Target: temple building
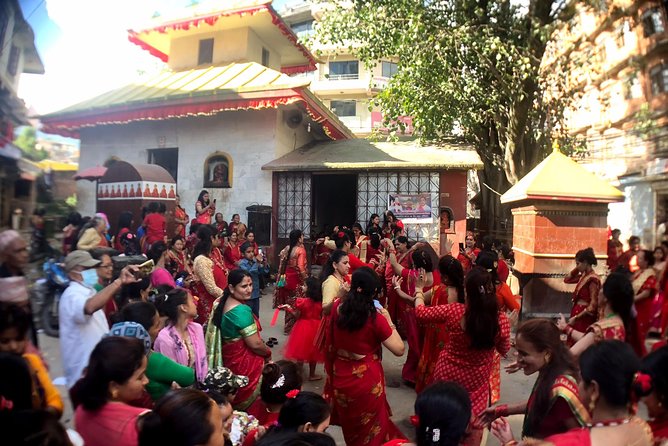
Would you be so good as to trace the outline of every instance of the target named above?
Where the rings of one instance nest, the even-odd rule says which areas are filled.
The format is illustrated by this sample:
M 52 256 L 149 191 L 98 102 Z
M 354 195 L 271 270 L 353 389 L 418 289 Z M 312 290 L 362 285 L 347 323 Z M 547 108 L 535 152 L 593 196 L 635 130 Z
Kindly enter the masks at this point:
M 272 216 L 255 228 L 260 244 L 281 243 L 293 228 L 302 229 L 307 238 L 323 229 L 325 223 L 351 223 L 358 219 L 364 226 L 370 215 L 388 209 L 390 196 L 429 201 L 429 211 L 409 229 L 412 235 L 438 244 L 440 205 L 449 208 L 449 231 L 465 228 L 466 171 L 482 167 L 479 156 L 469 147 L 458 145 L 424 148 L 411 144 L 374 143 L 354 138 L 353 131 L 310 90 L 310 79 L 298 74 L 314 72 L 319 62 L 272 7 L 271 0 L 250 0 L 219 3 L 193 5 L 180 12 L 188 17 L 161 18 L 145 28 L 129 31 L 129 39 L 168 65 L 162 73 L 42 117 L 43 132 L 80 138 L 80 171 L 103 164 L 111 155 L 132 164 L 159 164 L 171 174 L 187 212 L 193 217 L 196 198 L 201 190 L 206 188 L 227 220 L 236 212 L 247 222 L 246 208 L 259 205 Z M 78 182 L 78 195 L 81 214 L 92 215 L 100 193 L 91 182 Z

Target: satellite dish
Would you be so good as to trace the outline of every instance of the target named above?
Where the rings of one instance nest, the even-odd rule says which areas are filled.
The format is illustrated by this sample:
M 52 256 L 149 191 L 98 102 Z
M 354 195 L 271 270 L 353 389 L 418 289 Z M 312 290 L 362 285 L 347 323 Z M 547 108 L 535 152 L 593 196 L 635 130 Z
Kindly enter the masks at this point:
M 285 113 L 285 119 L 286 125 L 290 128 L 294 129 L 298 127 L 303 121 L 303 113 L 298 110 L 292 110 Z

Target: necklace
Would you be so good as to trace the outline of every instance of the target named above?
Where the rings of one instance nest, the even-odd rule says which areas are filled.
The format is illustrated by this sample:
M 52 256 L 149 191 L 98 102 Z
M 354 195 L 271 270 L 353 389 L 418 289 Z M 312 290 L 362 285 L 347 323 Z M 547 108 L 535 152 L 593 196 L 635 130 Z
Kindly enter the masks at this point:
M 590 429 L 592 428 L 618 426 L 626 424 L 630 422 L 631 418 L 627 417 L 628 418 L 615 419 L 602 421 L 595 423 L 589 423 L 585 426 Z

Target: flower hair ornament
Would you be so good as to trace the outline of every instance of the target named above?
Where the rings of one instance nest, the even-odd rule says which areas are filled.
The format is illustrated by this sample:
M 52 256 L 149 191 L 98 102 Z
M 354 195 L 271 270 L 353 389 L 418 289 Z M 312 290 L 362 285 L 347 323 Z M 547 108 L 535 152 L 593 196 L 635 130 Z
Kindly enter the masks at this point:
M 4 396 L 0 396 L 0 410 L 12 410 L 14 405 L 13 401 L 6 399 Z
M 295 399 L 300 392 L 300 390 L 298 389 L 293 389 L 286 393 L 286 397 L 290 399 Z
M 419 419 L 418 415 L 413 415 L 409 417 L 409 420 L 412 426 L 417 427 L 419 426 Z
M 273 389 L 279 388 L 283 386 L 285 383 L 285 377 L 282 373 L 279 378 L 277 380 L 271 387 Z
M 337 234 L 338 239 L 339 238 L 343 238 L 345 234 L 343 231 L 339 231 Z
M 643 394 L 648 394 L 652 389 L 652 381 L 650 375 L 640 372 L 635 372 L 633 379 L 633 383 L 639 386 Z

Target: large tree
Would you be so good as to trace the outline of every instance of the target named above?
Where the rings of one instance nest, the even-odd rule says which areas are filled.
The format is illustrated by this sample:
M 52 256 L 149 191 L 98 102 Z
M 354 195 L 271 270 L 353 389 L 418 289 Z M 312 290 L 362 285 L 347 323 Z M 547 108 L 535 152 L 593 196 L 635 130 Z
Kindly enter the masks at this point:
M 498 193 L 503 193 L 527 173 L 545 156 L 552 144 L 552 139 L 562 128 L 563 111 L 567 103 L 562 95 L 544 94 L 551 89 L 563 89 L 566 83 L 543 62 L 549 40 L 558 28 L 567 27 L 576 10 L 586 3 L 567 0 L 354 0 L 320 0 L 325 10 L 317 27 L 316 40 L 351 50 L 370 67 L 382 59 L 397 59 L 399 71 L 375 100 L 383 112 L 386 126 L 395 132 L 401 132 L 401 116 L 411 116 L 415 130 L 423 141 L 433 142 L 458 137 L 473 145 L 483 160 L 485 166 L 479 173 L 482 197 L 482 220 L 487 229 L 498 229 L 501 221 L 508 217 L 508 210 L 501 207 Z

